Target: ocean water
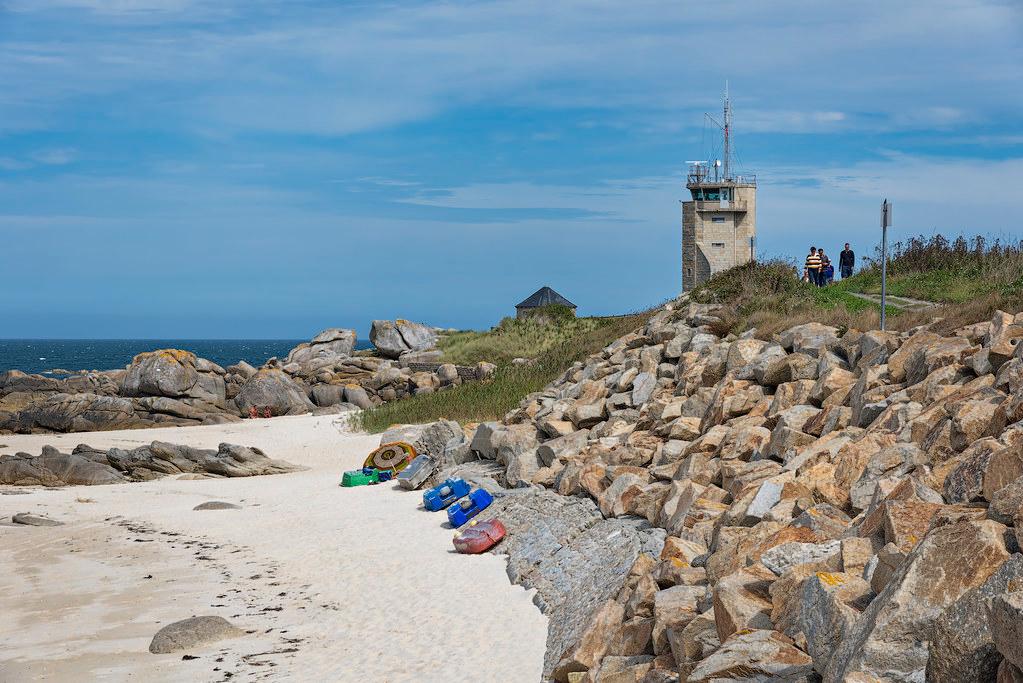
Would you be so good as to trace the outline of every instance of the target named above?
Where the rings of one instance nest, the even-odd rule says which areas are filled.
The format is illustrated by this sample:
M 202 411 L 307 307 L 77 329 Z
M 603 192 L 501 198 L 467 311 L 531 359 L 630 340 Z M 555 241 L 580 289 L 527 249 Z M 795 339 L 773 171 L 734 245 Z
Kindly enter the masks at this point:
M 0 339 L 0 372 L 15 369 L 30 373 L 44 373 L 54 369 L 71 370 L 106 370 L 124 368 L 137 353 L 167 348 L 185 349 L 225 367 L 243 360 L 257 367 L 273 356 L 284 358 L 290 349 L 306 340 L 133 339 L 87 340 L 51 339 L 36 340 L 22 339 Z M 366 340 L 357 340 L 356 349 L 364 349 L 373 346 Z

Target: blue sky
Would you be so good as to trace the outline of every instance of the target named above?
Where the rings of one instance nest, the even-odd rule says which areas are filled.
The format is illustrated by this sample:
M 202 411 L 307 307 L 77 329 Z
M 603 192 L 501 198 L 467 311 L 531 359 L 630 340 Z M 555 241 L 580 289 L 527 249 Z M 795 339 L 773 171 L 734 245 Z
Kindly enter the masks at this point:
M 1023 7 L 1013 1 L 714 2 L 359 2 L 227 0 L 0 0 L 0 241 L 5 285 L 0 300 L 0 337 L 306 337 L 327 326 L 354 326 L 364 337 L 373 318 L 408 317 L 446 326 L 487 328 L 540 286 L 548 283 L 592 315 L 636 310 L 674 296 L 680 284 L 680 206 L 683 161 L 708 157 L 711 137 L 703 112 L 717 113 L 726 79 L 732 94 L 739 159 L 758 179 L 759 253 L 800 257 L 811 242 L 836 250 L 848 239 L 863 255 L 876 245 L 879 199 L 895 200 L 896 237 L 920 233 L 979 233 L 1019 239 L 1023 234 L 1015 205 L 1023 200 Z

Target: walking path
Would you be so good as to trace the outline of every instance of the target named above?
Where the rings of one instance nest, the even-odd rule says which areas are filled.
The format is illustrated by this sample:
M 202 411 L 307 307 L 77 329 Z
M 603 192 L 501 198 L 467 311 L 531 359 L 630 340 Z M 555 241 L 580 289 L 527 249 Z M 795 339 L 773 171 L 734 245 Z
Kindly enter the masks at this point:
M 890 307 L 905 311 L 920 311 L 935 307 L 938 303 L 888 294 L 886 298 L 886 304 Z M 848 292 L 852 295 L 875 304 L 880 305 L 881 299 L 880 295 L 854 292 Z

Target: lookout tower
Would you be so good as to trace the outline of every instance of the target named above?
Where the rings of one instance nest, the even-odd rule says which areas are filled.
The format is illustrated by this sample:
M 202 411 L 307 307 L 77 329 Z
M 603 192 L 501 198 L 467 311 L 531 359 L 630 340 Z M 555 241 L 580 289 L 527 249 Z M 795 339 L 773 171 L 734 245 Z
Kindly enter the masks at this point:
M 682 202 L 682 290 L 687 291 L 710 278 L 713 274 L 755 259 L 756 215 L 756 176 L 735 174 L 732 144 L 732 112 L 726 86 L 723 110 L 723 125 L 706 116 L 723 130 L 723 158 L 713 161 L 687 162 L 688 167 L 686 187 L 691 195 L 691 200 Z

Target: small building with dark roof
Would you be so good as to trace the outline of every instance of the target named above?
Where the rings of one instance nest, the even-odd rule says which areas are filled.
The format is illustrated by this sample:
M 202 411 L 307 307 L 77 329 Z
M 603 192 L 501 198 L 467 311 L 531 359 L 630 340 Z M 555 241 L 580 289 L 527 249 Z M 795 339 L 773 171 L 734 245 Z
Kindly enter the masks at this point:
M 552 305 L 563 306 L 567 308 L 575 315 L 577 306 L 560 294 L 548 286 L 544 286 L 520 303 L 516 305 L 516 317 L 519 318 L 525 317 L 537 309 Z

